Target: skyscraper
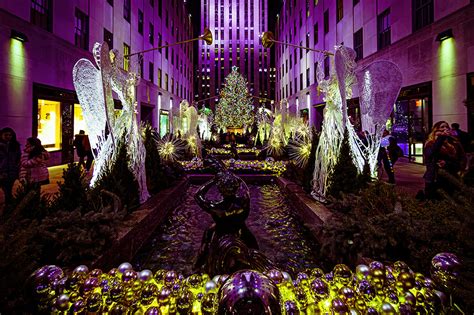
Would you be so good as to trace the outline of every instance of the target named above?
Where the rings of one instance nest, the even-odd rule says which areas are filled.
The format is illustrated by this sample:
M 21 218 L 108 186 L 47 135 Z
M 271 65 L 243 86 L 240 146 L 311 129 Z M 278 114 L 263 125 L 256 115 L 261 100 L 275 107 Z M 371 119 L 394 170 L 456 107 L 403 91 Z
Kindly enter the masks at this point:
M 268 22 L 267 18 L 268 6 L 268 0 L 201 0 L 201 34 L 205 28 L 209 28 L 213 34 L 214 41 L 211 46 L 199 41 L 198 55 L 198 65 L 196 73 L 194 100 L 214 109 L 226 77 L 231 71 L 233 65 L 239 67 L 239 71 L 247 80 L 250 94 L 254 96 L 254 105 L 265 100 L 261 98 L 270 98 L 270 51 L 260 46 L 259 35 L 267 30 Z

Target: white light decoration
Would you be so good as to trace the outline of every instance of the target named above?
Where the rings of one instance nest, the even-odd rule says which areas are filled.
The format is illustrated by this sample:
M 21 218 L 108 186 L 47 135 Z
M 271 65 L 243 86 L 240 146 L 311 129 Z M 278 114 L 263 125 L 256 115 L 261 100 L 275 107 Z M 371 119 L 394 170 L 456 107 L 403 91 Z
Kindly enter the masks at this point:
M 139 183 L 140 203 L 144 202 L 150 197 L 146 186 L 145 159 L 146 153 L 142 138 L 138 128 L 135 92 L 139 79 L 136 73 L 125 72 L 119 68 L 123 64 L 123 60 L 117 50 L 109 51 L 108 45 L 96 43 L 93 49 L 93 55 L 98 69 L 88 59 L 80 59 L 73 68 L 73 81 L 89 132 L 89 136 L 95 159 L 94 171 L 91 181 L 91 187 L 95 184 L 97 180 L 110 166 L 110 161 L 114 160 L 117 154 L 118 142 L 125 141 L 128 154 L 130 158 L 129 167 Z M 115 111 L 112 95 L 112 91 L 116 92 L 123 106 L 123 110 Z M 109 134 L 105 134 L 108 126 Z
M 300 117 L 299 108 L 299 100 L 297 97 L 295 102 L 296 110 L 296 117 Z
M 348 130 L 352 158 L 359 171 L 362 172 L 365 162 L 369 164 L 371 175 L 376 176 L 376 165 L 381 136 L 395 100 L 400 90 L 402 79 L 401 73 L 396 65 L 388 61 L 376 61 L 361 69 L 355 69 L 356 65 L 354 61 L 355 53 L 352 49 L 339 45 L 336 49 L 335 60 L 331 68 L 337 70 L 332 72 L 328 80 L 324 80 L 324 73 L 321 66 L 322 62 L 318 62 L 317 76 L 319 87 L 325 94 L 324 99 L 326 103 L 322 130 L 316 154 L 316 163 L 314 171 L 312 196 L 324 202 L 328 185 L 328 180 L 337 162 L 344 129 Z M 362 127 L 366 139 L 360 139 L 347 117 L 347 111 L 346 100 L 352 96 L 352 87 L 357 78 L 360 97 L 360 105 L 362 116 Z
M 212 110 L 203 106 L 199 112 L 198 123 L 199 129 L 201 134 L 200 135 L 201 139 L 208 140 L 212 139 L 211 138 L 211 130 L 210 130 L 213 123 L 213 115 Z
M 161 159 L 166 162 L 173 162 L 183 157 L 185 147 L 184 142 L 180 139 L 176 137 L 171 134 L 167 134 L 167 135 L 158 141 L 158 151 Z
M 157 103 L 157 130 L 160 131 L 161 123 L 161 116 L 160 118 L 161 113 L 162 103 L 161 98 L 161 94 L 158 94 Z
M 308 115 L 309 127 L 311 128 L 312 123 L 312 119 L 311 98 L 309 93 L 307 93 L 306 96 L 306 101 L 308 108 Z

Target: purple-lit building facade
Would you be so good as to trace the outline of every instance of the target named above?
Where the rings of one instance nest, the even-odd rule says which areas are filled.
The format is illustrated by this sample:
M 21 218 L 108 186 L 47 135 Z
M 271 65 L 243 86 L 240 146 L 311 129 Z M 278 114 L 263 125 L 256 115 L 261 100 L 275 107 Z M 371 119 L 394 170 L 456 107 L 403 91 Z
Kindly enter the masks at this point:
M 407 155 L 419 159 L 422 153 L 423 141 L 435 121 L 445 120 L 450 123 L 458 122 L 463 130 L 474 132 L 474 32 L 474 1 L 466 0 L 310 0 L 303 1 L 285 0 L 278 16 L 275 30 L 276 40 L 323 50 L 334 51 L 335 45 L 343 44 L 357 51 L 358 66 L 364 66 L 375 60 L 391 60 L 399 66 L 403 75 L 403 85 L 388 127 L 399 140 Z M 276 100 L 288 99 L 292 112 L 298 111 L 301 115 L 309 117 L 310 123 L 320 129 L 323 118 L 324 103 L 317 90 L 315 69 L 318 61 L 324 63 L 325 72 L 332 71 L 329 59 L 325 60 L 321 54 L 276 44 L 276 51 Z M 353 99 L 348 102 L 350 114 L 355 125 L 359 123 L 358 97 L 356 93 Z M 453 37 L 440 41 L 442 36 L 451 33 Z
M 247 80 L 250 94 L 254 96 L 254 105 L 262 102 L 270 104 L 269 99 L 273 99 L 271 86 L 272 74 L 270 67 L 270 51 L 260 46 L 259 35 L 268 29 L 268 0 L 201 0 L 201 23 L 200 29 L 202 33 L 205 28 L 209 28 L 213 34 L 214 41 L 212 45 L 207 45 L 203 42 L 199 42 L 198 53 L 198 66 L 196 70 L 196 81 L 194 98 L 201 107 L 203 103 L 208 107 L 214 109 L 226 77 L 231 71 L 232 66 L 239 66 L 239 71 Z
M 65 163 L 72 159 L 72 139 L 79 129 L 86 129 L 72 81 L 72 68 L 79 58 L 93 59 L 91 51 L 95 42 L 106 42 L 124 55 L 191 38 L 193 34 L 189 13 L 185 2 L 154 0 L 75 0 L 71 1 L 53 0 L 0 0 L 0 44 L 2 56 L 0 63 L 0 127 L 10 126 L 15 129 L 20 142 L 23 146 L 27 137 L 38 136 L 51 153 L 51 165 Z M 193 92 L 193 44 L 189 43 L 145 53 L 141 63 L 134 57 L 123 65 L 124 69 L 132 68 L 140 73 L 143 78 L 137 88 L 138 118 L 160 128 L 162 134 L 170 129 L 170 107 L 177 111 L 180 100 L 192 98 Z M 121 108 L 118 101 L 116 107 Z

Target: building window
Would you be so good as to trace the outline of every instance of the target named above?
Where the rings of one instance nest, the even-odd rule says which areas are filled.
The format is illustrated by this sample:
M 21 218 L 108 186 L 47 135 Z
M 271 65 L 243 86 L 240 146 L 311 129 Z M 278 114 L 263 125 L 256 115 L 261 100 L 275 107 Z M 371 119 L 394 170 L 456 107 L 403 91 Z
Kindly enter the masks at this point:
M 165 79 L 164 86 L 165 90 L 168 90 L 168 74 L 165 74 Z
M 353 6 L 354 6 L 359 3 L 359 0 L 353 0 Z
M 162 86 L 161 79 L 162 75 L 162 71 L 159 67 L 158 69 L 157 76 L 157 84 L 160 89 Z
M 300 73 L 300 90 L 303 90 L 303 73 Z
M 158 15 L 161 19 L 162 15 L 162 0 L 158 0 Z
M 151 83 L 154 83 L 154 64 L 151 62 L 149 62 L 149 79 Z
M 140 10 L 138 10 L 138 30 L 139 34 L 143 35 L 143 31 L 144 17 L 143 12 Z
M 62 139 L 61 118 L 61 106 L 60 102 L 42 99 L 38 99 L 38 137 L 41 141 L 45 149 L 49 151 L 61 150 Z
M 75 45 L 86 50 L 88 50 L 89 24 L 88 16 L 82 12 L 77 8 L 76 7 L 75 14 Z
M 328 78 L 330 74 L 330 61 L 329 56 L 325 56 L 324 61 L 324 74 L 325 78 Z
M 130 46 L 124 43 L 123 46 L 123 56 L 129 55 L 130 53 Z M 130 70 L 129 69 L 129 58 L 125 58 L 124 56 L 123 61 L 123 69 L 126 71 Z
M 356 53 L 356 61 L 362 59 L 363 57 L 363 28 L 361 28 L 355 33 L 354 34 L 354 49 Z
M 85 130 L 87 134 L 87 127 L 84 118 L 81 106 L 80 104 L 74 104 L 74 124 L 73 122 L 74 128 L 74 134 L 78 134 L 80 130 Z
M 174 94 L 174 78 L 171 78 L 171 93 Z
M 315 24 L 314 25 L 314 45 L 317 45 L 319 40 L 318 31 L 318 23 L 317 23 Z
M 113 0 L 107 0 L 108 3 L 112 6 L 113 6 Z
M 109 49 L 113 49 L 113 34 L 106 29 L 104 28 L 103 40 L 108 44 L 109 48 Z
M 329 31 L 329 9 L 327 9 L 324 13 L 324 34 L 327 34 Z
M 412 15 L 413 23 L 413 31 L 418 30 L 432 23 L 433 21 L 434 9 L 433 0 L 412 0 L 413 12 L 413 17 Z
M 390 45 L 391 43 L 391 38 L 390 17 L 390 9 L 387 9 L 379 15 L 377 20 L 378 38 L 378 50 L 380 50 Z
M 130 23 L 131 15 L 131 0 L 124 0 L 124 4 L 123 13 L 124 19 Z
M 343 17 L 343 0 L 337 0 L 336 5 L 336 21 L 339 22 Z
M 149 25 L 149 43 L 152 45 L 154 45 L 154 26 L 151 22 Z
M 40 27 L 48 31 L 52 31 L 52 21 L 51 0 L 31 0 L 31 8 L 30 15 L 31 23 Z

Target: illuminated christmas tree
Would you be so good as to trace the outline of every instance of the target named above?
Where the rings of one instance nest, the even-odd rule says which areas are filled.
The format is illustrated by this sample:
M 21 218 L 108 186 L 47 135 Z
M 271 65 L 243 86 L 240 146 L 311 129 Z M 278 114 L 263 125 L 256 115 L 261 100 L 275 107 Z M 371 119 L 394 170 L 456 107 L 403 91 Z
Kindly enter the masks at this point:
M 225 78 L 225 83 L 220 95 L 220 100 L 216 107 L 215 122 L 218 127 L 224 130 L 228 127 L 237 127 L 250 126 L 253 122 L 253 110 L 252 99 L 248 92 L 247 83 L 243 76 L 238 72 L 238 68 L 234 66 L 231 73 Z

